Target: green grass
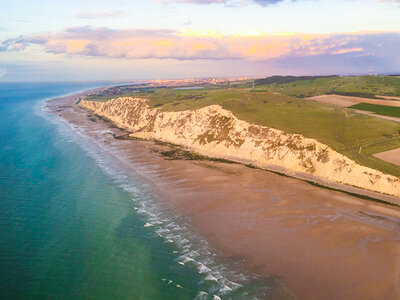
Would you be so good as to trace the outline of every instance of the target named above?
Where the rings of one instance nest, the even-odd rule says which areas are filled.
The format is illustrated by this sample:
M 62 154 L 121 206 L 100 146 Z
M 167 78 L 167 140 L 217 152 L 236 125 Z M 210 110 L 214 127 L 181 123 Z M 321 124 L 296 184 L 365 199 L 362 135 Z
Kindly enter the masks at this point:
M 365 103 L 361 103 L 348 107 L 350 108 L 360 110 L 367 111 L 375 113 L 379 115 L 394 117 L 400 118 L 400 107 L 397 107 L 380 105 Z
M 370 145 L 364 146 L 362 149 L 362 153 L 365 155 L 371 155 L 373 154 L 391 150 L 395 149 L 400 148 L 400 137 L 398 138 L 390 139 L 382 142 L 378 142 Z
M 253 90 L 249 88 L 215 87 L 198 90 L 178 90 L 163 88 L 149 92 L 134 93 L 134 97 L 139 97 L 149 99 L 149 105 L 164 111 L 178 111 L 202 108 L 209 105 L 218 104 L 224 108 L 231 111 L 239 118 L 249 122 L 282 130 L 289 133 L 297 133 L 317 140 L 328 145 L 335 150 L 353 159 L 359 163 L 400 177 L 400 168 L 372 157 L 374 148 L 378 152 L 389 150 L 393 147 L 397 147 L 397 142 L 386 144 L 382 142 L 380 146 L 366 147 L 361 156 L 358 152 L 361 146 L 377 141 L 383 141 L 400 136 L 400 124 L 387 120 L 360 114 L 350 109 L 338 107 L 294 97 L 265 88 Z M 333 77 L 331 78 L 318 78 L 313 81 L 337 80 L 342 78 Z M 105 100 L 100 96 L 98 100 Z
M 257 89 L 267 89 L 273 92 L 277 92 L 288 95 L 298 97 L 308 97 L 326 94 L 335 94 L 373 98 L 375 98 L 380 95 L 393 96 L 400 96 L 400 77 L 396 76 L 369 76 L 347 77 L 340 77 L 317 77 L 314 79 L 308 79 L 304 80 L 300 76 L 298 81 L 293 81 L 293 78 L 289 78 L 291 82 L 285 83 L 278 83 L 285 81 L 282 79 L 277 83 L 263 84 L 268 81 L 264 79 L 258 80 L 256 82 Z
M 86 96 L 83 100 L 87 100 L 92 101 L 90 100 L 97 101 L 107 101 L 117 97 L 116 95 L 107 95 L 98 94 L 94 95 L 90 95 Z M 136 94 L 126 94 L 122 95 L 117 95 L 120 96 L 130 96 L 135 97 Z

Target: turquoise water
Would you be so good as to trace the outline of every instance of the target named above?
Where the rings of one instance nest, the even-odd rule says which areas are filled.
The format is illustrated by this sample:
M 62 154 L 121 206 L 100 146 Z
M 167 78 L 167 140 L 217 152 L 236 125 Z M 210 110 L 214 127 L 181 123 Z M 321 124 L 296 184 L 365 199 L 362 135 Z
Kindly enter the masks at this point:
M 222 298 L 248 299 L 250 294 L 259 293 L 266 286 L 258 284 L 246 284 L 246 279 L 242 278 L 241 286 L 224 278 L 224 274 L 234 274 L 225 267 L 217 264 L 206 243 L 200 237 L 194 238 L 182 220 L 157 205 L 157 199 L 144 183 L 121 173 L 97 150 L 93 148 L 56 117 L 42 111 L 41 106 L 44 99 L 81 90 L 94 85 L 82 84 L 10 84 L 0 83 L 0 299 L 196 299 L 217 299 L 217 295 Z

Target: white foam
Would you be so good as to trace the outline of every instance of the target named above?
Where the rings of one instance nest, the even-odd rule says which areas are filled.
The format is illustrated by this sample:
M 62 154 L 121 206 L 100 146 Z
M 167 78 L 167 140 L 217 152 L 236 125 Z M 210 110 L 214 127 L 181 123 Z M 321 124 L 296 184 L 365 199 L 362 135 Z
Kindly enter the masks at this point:
M 186 257 L 183 258 L 183 262 L 185 263 L 194 262 L 195 260 L 191 258 L 186 256 Z
M 211 272 L 211 269 L 205 266 L 204 264 L 200 263 L 199 264 L 198 269 L 199 273 L 207 273 Z
M 228 287 L 230 286 L 225 285 L 219 290 L 220 292 L 220 293 L 224 294 L 228 293 L 232 291 L 232 288 Z
M 200 291 L 196 296 L 194 300 L 204 300 L 208 299 L 208 295 L 209 295 L 208 293 L 204 291 Z
M 208 274 L 205 278 L 205 280 L 218 282 L 217 278 L 210 274 Z
M 171 252 L 175 254 L 180 254 L 178 264 L 183 265 L 190 262 L 196 266 L 198 273 L 203 275 L 204 280 L 215 282 L 219 286 L 219 290 L 227 293 L 241 286 L 233 281 L 244 282 L 249 279 L 244 275 L 229 269 L 220 264 L 215 261 L 216 254 L 203 237 L 193 231 L 190 226 L 184 218 L 178 217 L 166 207 L 162 203 L 151 190 L 150 186 L 144 182 L 136 172 L 147 172 L 150 168 L 137 164 L 132 166 L 132 172 L 126 170 L 126 164 L 120 163 L 126 156 L 131 154 L 116 147 L 103 142 L 101 136 L 95 139 L 87 135 L 84 128 L 72 126 L 68 123 L 60 122 L 60 118 L 54 117 L 48 117 L 53 123 L 57 124 L 60 134 L 67 136 L 70 141 L 79 145 L 86 153 L 90 155 L 103 170 L 113 178 L 114 182 L 130 194 L 134 203 L 134 210 L 145 218 L 146 222 L 143 227 L 150 228 L 154 231 L 154 234 L 162 238 L 169 243 L 174 243 L 178 249 Z M 99 130 L 99 134 L 107 134 L 111 131 L 103 130 Z M 173 280 L 162 280 L 171 284 Z M 221 299 L 215 294 L 213 299 Z M 117 144 L 125 141 L 119 139 Z M 205 291 L 202 295 L 208 295 Z
M 167 284 L 169 284 L 173 283 L 173 281 L 169 279 L 163 278 L 162 280 L 163 282 L 167 282 Z

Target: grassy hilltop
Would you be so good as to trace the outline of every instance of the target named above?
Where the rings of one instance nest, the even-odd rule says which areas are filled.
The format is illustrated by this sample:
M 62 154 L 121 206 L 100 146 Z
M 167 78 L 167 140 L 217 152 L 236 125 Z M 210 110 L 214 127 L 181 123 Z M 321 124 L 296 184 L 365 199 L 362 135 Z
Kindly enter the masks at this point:
M 381 95 L 400 96 L 400 77 L 340 77 L 275 77 L 257 80 L 255 89 L 252 89 L 253 81 L 228 84 L 206 86 L 202 89 L 147 88 L 139 87 L 134 94 L 131 89 L 125 93 L 123 88 L 119 88 L 116 94 L 147 98 L 151 107 L 156 107 L 163 111 L 178 111 L 199 108 L 214 104 L 219 104 L 224 108 L 231 111 L 238 117 L 249 122 L 282 130 L 291 133 L 297 133 L 317 140 L 328 145 L 332 148 L 362 164 L 396 176 L 400 176 L 400 167 L 396 166 L 373 157 L 372 154 L 400 147 L 400 123 L 360 114 L 350 109 L 324 104 L 304 99 L 301 97 L 325 94 L 332 92 L 355 95 L 367 95 L 372 98 Z M 100 95 L 92 95 L 87 99 L 100 100 L 106 100 L 118 96 L 105 93 Z M 359 154 L 360 146 L 364 146 L 361 154 Z M 391 107 L 384 108 L 391 113 Z

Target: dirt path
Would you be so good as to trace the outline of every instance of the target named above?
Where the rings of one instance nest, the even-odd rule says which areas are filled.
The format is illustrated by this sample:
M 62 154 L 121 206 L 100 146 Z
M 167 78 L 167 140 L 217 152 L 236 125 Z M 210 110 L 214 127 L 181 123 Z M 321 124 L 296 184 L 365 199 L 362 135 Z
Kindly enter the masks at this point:
M 381 115 L 379 115 L 375 113 L 367 111 L 359 110 L 353 110 L 356 111 L 358 113 L 366 115 L 380 118 L 392 121 L 399 122 L 400 122 L 400 118 L 393 117 Z

